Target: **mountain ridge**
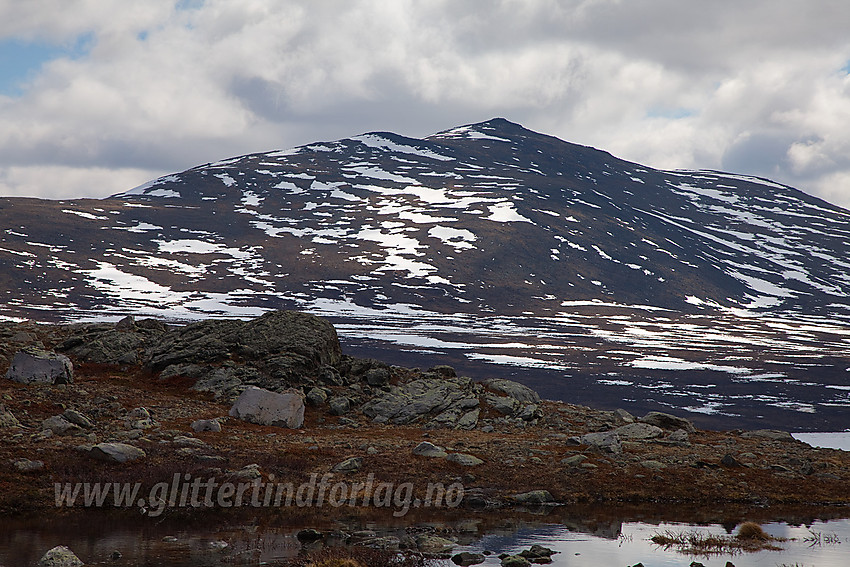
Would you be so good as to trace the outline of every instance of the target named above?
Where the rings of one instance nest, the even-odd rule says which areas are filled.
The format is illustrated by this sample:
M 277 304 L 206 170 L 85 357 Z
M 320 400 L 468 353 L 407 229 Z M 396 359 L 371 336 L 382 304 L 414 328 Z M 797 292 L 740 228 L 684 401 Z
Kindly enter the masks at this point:
M 362 354 L 388 348 L 398 357 L 440 354 L 471 373 L 524 373 L 543 394 L 563 399 L 565 379 L 587 403 L 622 398 L 655 409 L 690 406 L 689 411 L 718 416 L 791 412 L 833 416 L 850 405 L 845 339 L 850 311 L 850 212 L 795 189 L 763 179 L 715 171 L 663 171 L 622 160 L 604 151 L 559 140 L 500 118 L 449 129 L 421 139 L 374 132 L 339 140 L 229 158 L 171 174 L 106 199 L 50 201 L 0 198 L 0 215 L 6 228 L 0 237 L 0 316 L 49 321 L 117 319 L 129 314 L 189 321 L 214 315 L 249 317 L 274 309 L 297 309 L 331 317 L 346 345 Z

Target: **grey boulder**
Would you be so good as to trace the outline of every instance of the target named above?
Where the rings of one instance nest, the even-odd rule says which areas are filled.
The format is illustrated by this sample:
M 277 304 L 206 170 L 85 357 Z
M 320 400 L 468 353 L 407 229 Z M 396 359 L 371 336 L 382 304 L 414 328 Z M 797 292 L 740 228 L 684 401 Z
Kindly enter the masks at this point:
M 145 457 L 146 453 L 140 448 L 127 444 L 117 443 L 101 443 L 94 446 L 88 451 L 91 457 L 101 461 L 122 463 L 129 462 Z
M 297 391 L 291 390 L 281 393 L 275 392 L 252 386 L 242 392 L 229 412 L 229 416 L 253 423 L 294 429 L 303 426 L 305 406 L 303 398 Z
M 67 356 L 35 348 L 28 347 L 16 353 L 6 375 L 6 379 L 25 384 L 69 384 L 74 382 L 73 371 L 73 365 Z

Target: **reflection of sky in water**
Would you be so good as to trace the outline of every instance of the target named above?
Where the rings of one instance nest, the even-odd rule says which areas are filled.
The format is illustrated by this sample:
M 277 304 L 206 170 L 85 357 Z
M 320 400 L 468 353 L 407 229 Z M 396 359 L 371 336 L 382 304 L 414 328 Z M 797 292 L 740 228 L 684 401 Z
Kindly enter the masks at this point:
M 795 538 L 796 540 L 779 544 L 784 551 L 766 551 L 755 553 L 693 557 L 671 550 L 663 550 L 648 540 L 656 533 L 663 531 L 696 531 L 714 534 L 727 534 L 720 525 L 696 526 L 684 524 L 667 524 L 653 525 L 638 523 L 625 523 L 619 537 L 604 537 L 569 531 L 563 526 L 553 525 L 524 529 L 512 534 L 486 536 L 474 545 L 460 549 L 478 552 L 489 550 L 496 552 L 485 560 L 484 566 L 500 565 L 499 552 L 518 553 L 534 544 L 538 544 L 560 552 L 552 557 L 554 566 L 588 567 L 633 565 L 640 562 L 646 567 L 680 567 L 696 560 L 708 567 L 724 567 L 729 560 L 737 567 L 775 567 L 782 564 L 824 567 L 847 567 L 850 556 L 850 520 L 813 523 L 812 528 L 790 526 L 786 524 L 767 524 L 762 527 L 775 537 Z M 813 546 L 804 540 L 812 536 L 810 530 L 823 535 L 836 534 L 842 543 Z
M 808 444 L 815 447 L 838 449 L 846 451 L 850 451 L 850 431 L 833 433 L 829 432 L 819 433 L 793 433 L 795 438 Z

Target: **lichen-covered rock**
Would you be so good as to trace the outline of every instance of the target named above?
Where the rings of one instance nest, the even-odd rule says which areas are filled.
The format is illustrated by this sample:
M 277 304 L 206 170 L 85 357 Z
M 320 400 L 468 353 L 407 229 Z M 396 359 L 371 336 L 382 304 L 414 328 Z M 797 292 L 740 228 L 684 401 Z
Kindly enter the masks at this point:
M 646 440 L 658 438 L 664 435 L 664 430 L 659 427 L 645 423 L 631 423 L 617 428 L 613 430 L 621 439 L 630 440 Z
M 589 433 L 579 437 L 575 437 L 570 439 L 573 443 L 593 447 L 601 451 L 616 454 L 621 454 L 623 450 L 621 440 L 618 434 L 612 431 Z
M 70 384 L 74 382 L 73 371 L 73 365 L 68 357 L 60 354 L 33 347 L 27 347 L 16 353 L 6 375 L 6 379 L 25 384 Z
M 432 443 L 427 441 L 423 441 L 412 450 L 413 455 L 437 458 L 445 458 L 449 454 L 441 447 L 437 446 Z
M 45 553 L 39 561 L 38 567 L 80 567 L 85 564 L 66 546 L 56 546 Z
M 517 382 L 505 379 L 488 379 L 483 382 L 488 388 L 494 391 L 510 397 L 520 402 L 529 403 L 540 403 L 540 398 L 539 394 L 530 388 Z
M 50 430 L 53 434 L 60 435 L 72 435 L 82 431 L 79 426 L 69 421 L 63 415 L 56 415 L 46 419 L 42 423 L 42 430 Z
M 146 457 L 146 453 L 140 448 L 124 443 L 100 443 L 90 448 L 88 452 L 91 457 L 102 461 L 123 463 L 132 461 Z
M 235 357 L 249 361 L 274 361 L 281 371 L 286 371 L 288 362 L 304 371 L 315 371 L 322 366 L 335 364 L 340 361 L 341 350 L 335 328 L 327 321 L 314 315 L 289 311 L 272 311 L 250 321 L 232 320 L 208 320 L 194 323 L 168 333 L 150 350 L 149 365 L 155 370 L 163 369 L 172 364 L 199 364 L 220 362 Z
M 430 415 L 434 416 L 446 410 L 451 406 L 469 397 L 471 390 L 471 380 L 462 378 L 444 379 L 421 378 L 396 386 L 391 386 L 389 392 L 383 392 L 365 404 L 362 409 L 363 413 L 377 422 L 400 424 L 408 424 Z M 454 423 L 446 422 L 453 427 Z M 461 417 L 459 412 L 456 417 Z
M 0 403 L 0 428 L 13 427 L 20 427 L 21 425 L 19 421 L 15 417 L 9 409 L 4 405 Z
M 305 407 L 303 399 L 299 393 L 293 390 L 285 393 L 279 393 L 252 386 L 242 392 L 230 411 L 230 416 L 256 424 L 292 428 L 299 428 L 303 424 Z
M 640 422 L 656 426 L 662 429 L 673 430 L 683 429 L 691 434 L 696 431 L 695 426 L 687 419 L 661 412 L 650 412 L 640 420 Z

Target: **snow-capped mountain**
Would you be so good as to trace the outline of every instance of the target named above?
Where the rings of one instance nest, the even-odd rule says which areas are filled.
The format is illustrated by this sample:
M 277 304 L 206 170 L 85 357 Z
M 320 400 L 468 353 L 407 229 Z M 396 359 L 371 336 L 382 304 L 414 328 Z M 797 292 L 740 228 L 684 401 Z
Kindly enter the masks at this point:
M 41 319 L 73 319 L 134 314 L 187 319 L 219 314 L 246 316 L 277 308 L 297 308 L 331 316 L 352 348 L 440 352 L 471 372 L 484 372 L 476 363 L 492 362 L 486 373 L 514 365 L 550 397 L 563 397 L 564 376 L 589 398 L 617 404 L 672 405 L 707 414 L 745 415 L 777 411 L 827 416 L 850 404 L 845 355 L 850 324 L 850 213 L 797 190 L 762 179 L 711 171 L 661 171 L 620 160 L 603 151 L 564 142 L 499 118 L 415 139 L 385 132 L 234 158 L 170 175 L 105 200 L 55 201 L 8 198 L 0 200 L 4 231 L 0 245 L 4 297 L 0 298 L 0 314 Z M 705 377 L 703 388 L 671 378 L 682 372 Z M 737 401 L 729 397 L 736 388 L 747 392 Z M 792 393 L 799 381 L 815 385 Z M 764 399 L 751 399 L 755 383 Z M 803 380 L 815 367 L 818 378 Z

